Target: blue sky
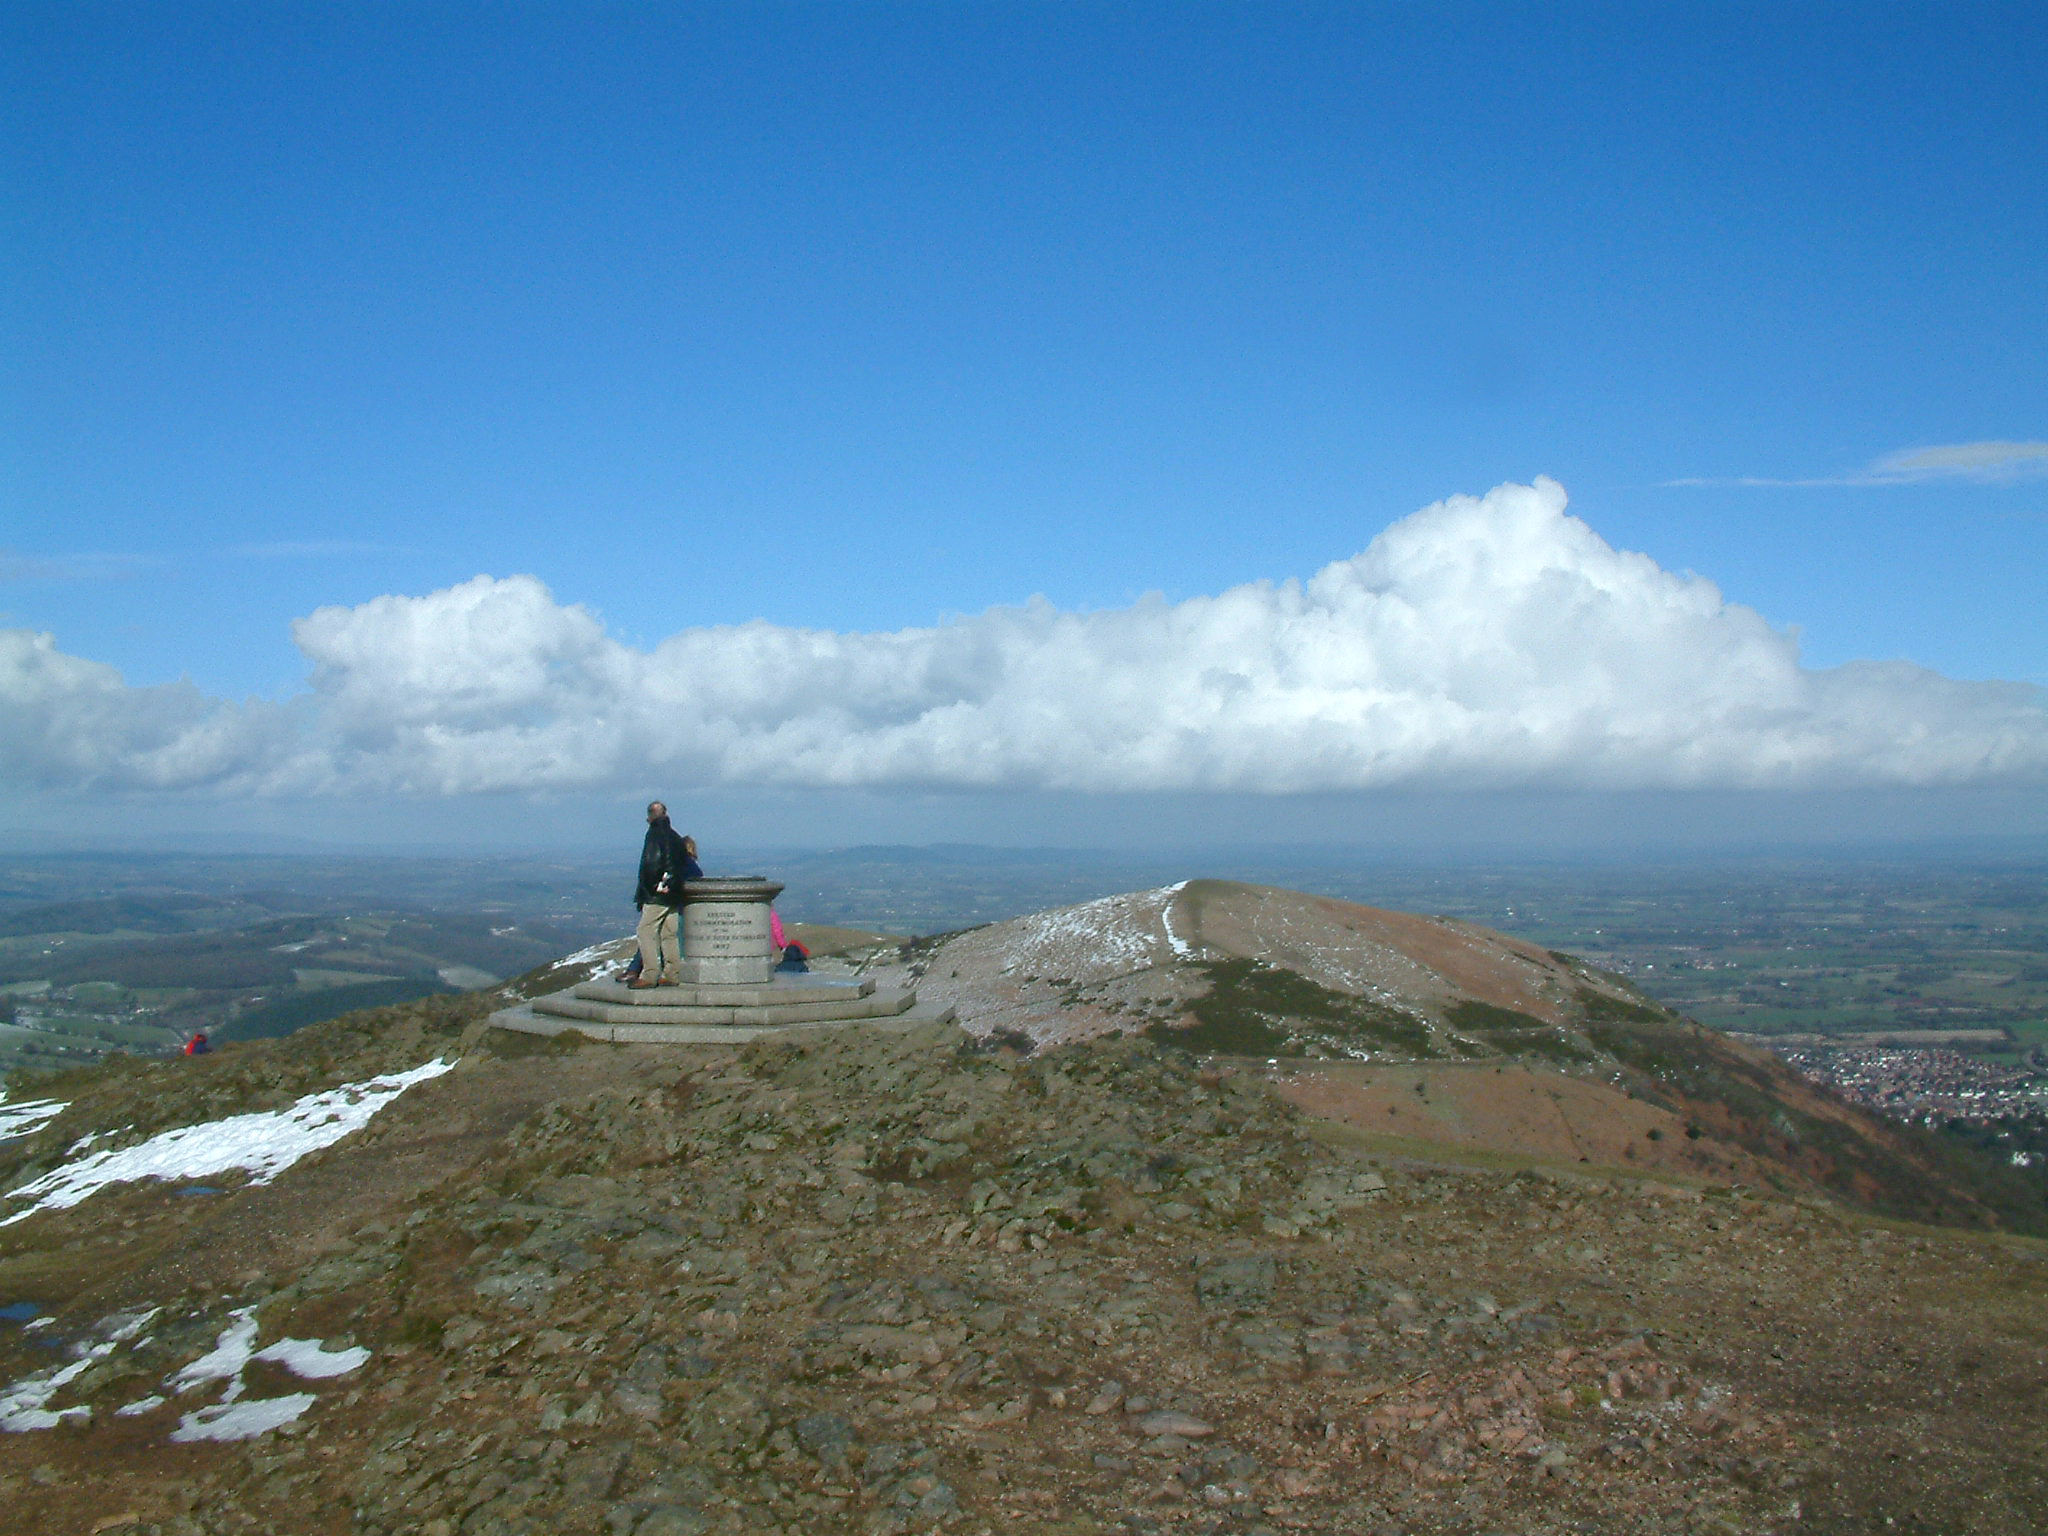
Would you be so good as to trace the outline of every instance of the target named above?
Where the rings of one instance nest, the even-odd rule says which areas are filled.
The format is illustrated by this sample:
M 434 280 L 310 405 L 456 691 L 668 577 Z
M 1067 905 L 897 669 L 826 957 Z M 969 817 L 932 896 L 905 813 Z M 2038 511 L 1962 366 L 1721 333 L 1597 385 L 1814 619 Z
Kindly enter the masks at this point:
M 531 575 L 635 654 L 691 628 L 755 621 L 848 635 L 921 626 L 1038 596 L 1070 615 L 1314 574 L 1431 502 L 1549 475 L 1605 544 L 1708 579 L 1776 627 L 1798 625 L 1807 668 L 1902 657 L 1952 679 L 2048 683 L 2048 456 L 2048 12 L 2037 5 L 152 5 L 16 4 L 6 10 L 0 619 L 144 688 L 187 678 L 207 700 L 303 700 L 313 663 L 291 626 L 316 610 Z M 27 775 L 38 795 L 109 782 L 111 745 Z M 1978 467 L 1883 468 L 1916 448 L 2020 444 Z M 405 794 L 504 792 L 502 781 L 406 770 Z M 149 770 L 128 787 L 215 792 L 242 779 Z

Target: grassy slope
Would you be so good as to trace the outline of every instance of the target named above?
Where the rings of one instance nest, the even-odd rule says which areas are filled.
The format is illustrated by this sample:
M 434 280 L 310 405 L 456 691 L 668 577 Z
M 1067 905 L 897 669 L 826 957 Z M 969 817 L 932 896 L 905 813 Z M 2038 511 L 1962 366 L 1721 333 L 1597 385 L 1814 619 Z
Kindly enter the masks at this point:
M 1245 959 L 1207 963 L 1208 991 L 1190 1004 L 1193 1025 L 1155 1024 L 1145 1032 L 1154 1040 L 1203 1053 L 1282 1058 L 1361 1051 L 1423 1059 L 1494 1055 L 1573 1070 L 1620 1071 L 1631 1092 L 1774 1168 L 1780 1189 L 1822 1191 L 1864 1209 L 1919 1222 L 1996 1228 L 2048 1237 L 2048 1194 L 2039 1178 L 2010 1167 L 1997 1152 L 1880 1118 L 1803 1079 L 1771 1054 L 1750 1048 L 1650 1001 L 1624 980 L 1557 954 L 1580 975 L 1576 1028 L 1559 1029 L 1514 1011 L 1466 1000 L 1444 1011 L 1449 1030 L 1429 1031 L 1410 1015 L 1317 984 L 1291 971 Z

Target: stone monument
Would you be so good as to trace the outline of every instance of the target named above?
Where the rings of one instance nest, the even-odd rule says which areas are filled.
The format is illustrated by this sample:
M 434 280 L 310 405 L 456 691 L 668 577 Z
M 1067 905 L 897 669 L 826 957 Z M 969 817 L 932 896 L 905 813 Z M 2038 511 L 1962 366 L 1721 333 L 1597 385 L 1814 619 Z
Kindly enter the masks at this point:
M 685 984 L 758 984 L 770 981 L 782 957 L 772 943 L 770 906 L 784 886 L 758 876 L 701 879 L 684 881 L 680 911 L 681 979 Z
M 914 987 L 878 988 L 873 979 L 778 973 L 781 956 L 771 940 L 770 904 L 784 886 L 760 876 L 685 881 L 680 912 L 681 984 L 635 989 L 614 980 L 593 980 L 492 1014 L 490 1022 L 497 1027 L 548 1035 L 574 1030 L 593 1038 L 621 1043 L 717 1043 L 866 1023 L 897 1026 L 953 1020 L 953 1010 L 918 1005 Z

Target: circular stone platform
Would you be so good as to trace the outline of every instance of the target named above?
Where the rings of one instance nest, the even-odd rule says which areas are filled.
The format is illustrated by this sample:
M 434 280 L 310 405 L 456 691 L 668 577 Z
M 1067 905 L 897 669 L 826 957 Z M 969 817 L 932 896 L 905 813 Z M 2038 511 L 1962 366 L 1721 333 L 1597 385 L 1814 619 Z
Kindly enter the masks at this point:
M 492 1026 L 550 1036 L 573 1030 L 593 1039 L 618 1043 L 704 1044 L 741 1042 L 758 1038 L 863 1025 L 895 1029 L 956 1019 L 952 1008 L 918 1003 L 913 988 L 877 988 L 872 981 L 836 982 L 789 974 L 758 985 L 710 985 L 632 989 L 610 981 L 588 982 L 491 1014 Z
M 770 904 L 784 886 L 759 876 L 690 880 L 682 886 L 682 984 L 634 989 L 612 979 L 591 980 L 492 1014 L 489 1022 L 498 1027 L 550 1036 L 574 1030 L 592 1038 L 623 1043 L 730 1043 L 770 1035 L 864 1024 L 897 1028 L 955 1019 L 953 1009 L 920 1005 L 912 987 L 878 988 L 872 979 L 840 979 L 776 971 L 782 956 L 771 941 Z

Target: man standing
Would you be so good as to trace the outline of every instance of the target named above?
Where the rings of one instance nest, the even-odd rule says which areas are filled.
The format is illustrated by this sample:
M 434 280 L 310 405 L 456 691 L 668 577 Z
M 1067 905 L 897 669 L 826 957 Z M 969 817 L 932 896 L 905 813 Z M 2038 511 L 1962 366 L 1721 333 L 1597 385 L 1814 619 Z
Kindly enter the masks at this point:
M 664 804 L 656 800 L 647 806 L 647 826 L 634 898 L 641 915 L 636 934 L 641 965 L 639 976 L 628 984 L 638 990 L 660 985 L 666 980 L 681 981 L 678 909 L 682 901 L 682 882 L 696 872 L 694 863 L 686 853 L 683 839 L 673 830 Z

